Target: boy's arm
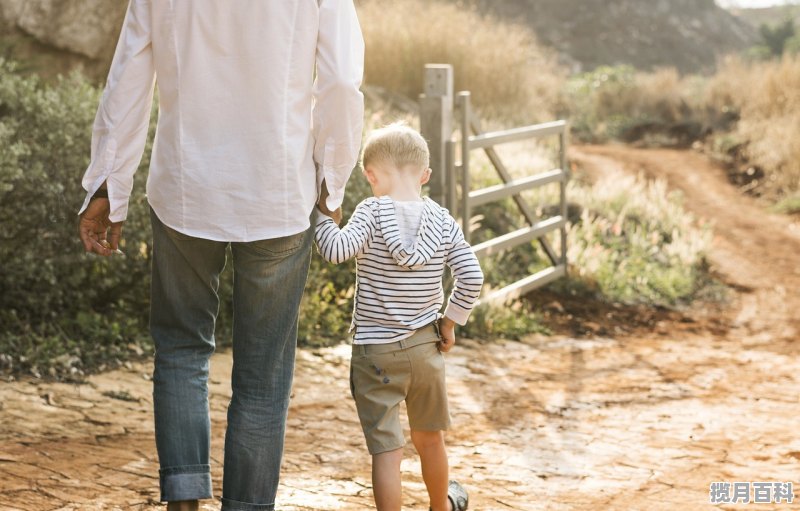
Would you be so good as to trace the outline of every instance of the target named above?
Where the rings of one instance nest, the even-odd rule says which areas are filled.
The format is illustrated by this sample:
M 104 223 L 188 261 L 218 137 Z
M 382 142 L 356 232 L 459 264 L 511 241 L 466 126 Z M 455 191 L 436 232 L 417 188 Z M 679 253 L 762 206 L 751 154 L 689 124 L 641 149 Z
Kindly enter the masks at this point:
M 358 254 L 376 229 L 376 223 L 369 206 L 362 202 L 356 209 L 345 227 L 340 229 L 331 217 L 318 212 L 316 225 L 315 238 L 319 252 L 324 259 L 332 263 L 337 264 L 348 260 Z
M 439 351 L 446 352 L 451 350 L 455 343 L 455 324 L 465 325 L 468 318 L 479 296 L 483 282 L 483 274 L 477 259 L 469 244 L 464 239 L 463 234 L 457 223 L 451 219 L 451 244 L 445 260 L 454 278 L 454 285 L 443 316 L 439 322 L 442 339 L 438 345 Z
M 444 313 L 443 326 L 448 326 L 448 320 L 460 325 L 465 325 L 469 316 L 479 297 L 484 277 L 478 261 L 471 247 L 464 239 L 462 231 L 456 222 L 452 220 L 451 227 L 451 246 L 446 258 L 446 263 L 451 270 L 454 280 L 453 289 L 448 299 L 448 303 Z

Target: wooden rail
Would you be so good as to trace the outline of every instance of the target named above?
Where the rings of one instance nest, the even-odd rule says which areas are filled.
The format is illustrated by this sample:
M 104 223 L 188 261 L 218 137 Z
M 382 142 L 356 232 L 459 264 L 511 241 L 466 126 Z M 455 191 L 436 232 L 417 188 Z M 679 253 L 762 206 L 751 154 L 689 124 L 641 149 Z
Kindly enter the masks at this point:
M 566 158 L 568 124 L 562 120 L 486 133 L 482 132 L 478 118 L 471 113 L 470 92 L 460 92 L 454 97 L 452 87 L 452 67 L 447 65 L 427 65 L 425 79 L 425 92 L 420 99 L 420 116 L 422 132 L 431 145 L 431 166 L 437 179 L 431 181 L 430 190 L 431 197 L 459 215 L 465 239 L 470 242 L 472 211 L 474 207 L 511 197 L 529 225 L 473 246 L 474 253 L 480 258 L 489 257 L 523 244 L 539 241 L 552 266 L 482 297 L 480 303 L 503 303 L 567 275 L 567 209 L 566 188 L 569 177 Z M 514 180 L 494 149 L 497 145 L 557 136 L 559 145 L 559 160 L 556 168 Z M 522 192 L 553 183 L 559 183 L 559 214 L 548 218 L 538 218 L 522 196 Z M 470 153 L 475 150 L 483 150 L 504 183 L 477 190 L 471 189 Z M 549 233 L 559 231 L 560 249 L 558 255 L 545 237 Z M 454 123 L 461 133 L 461 142 L 457 144 L 453 137 Z

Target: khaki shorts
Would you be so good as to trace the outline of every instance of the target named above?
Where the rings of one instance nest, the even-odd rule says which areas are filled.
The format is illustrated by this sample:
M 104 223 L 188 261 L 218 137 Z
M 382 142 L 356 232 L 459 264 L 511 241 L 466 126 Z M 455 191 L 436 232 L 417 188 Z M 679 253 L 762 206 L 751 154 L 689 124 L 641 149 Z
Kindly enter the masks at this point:
M 438 431 L 449 429 L 450 419 L 446 392 L 444 359 L 436 344 L 440 339 L 438 331 L 432 324 L 418 330 L 409 338 L 388 344 L 353 345 L 352 350 L 350 384 L 370 455 L 394 450 L 405 446 L 405 440 L 399 415 L 400 402 L 405 401 L 411 430 Z

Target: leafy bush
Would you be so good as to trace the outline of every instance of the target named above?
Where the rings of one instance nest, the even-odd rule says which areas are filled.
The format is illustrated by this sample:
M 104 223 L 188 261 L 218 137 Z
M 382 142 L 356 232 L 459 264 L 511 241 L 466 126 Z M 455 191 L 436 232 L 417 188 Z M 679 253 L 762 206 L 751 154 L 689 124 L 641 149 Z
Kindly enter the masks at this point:
M 142 191 L 146 170 L 138 176 L 122 248 L 127 257 L 102 260 L 85 256 L 77 235 L 77 211 L 85 195 L 79 181 L 88 164 L 90 131 L 100 93 L 76 73 L 45 86 L 37 77 L 18 74 L 14 63 L 0 59 L 0 219 L 0 260 L 4 261 L 0 279 L 0 351 L 6 369 L 26 369 L 36 373 L 50 360 L 60 357 L 66 361 L 61 369 L 75 375 L 88 365 L 115 360 L 144 341 L 149 263 L 147 208 Z M 149 162 L 147 155 L 141 165 L 145 170 Z

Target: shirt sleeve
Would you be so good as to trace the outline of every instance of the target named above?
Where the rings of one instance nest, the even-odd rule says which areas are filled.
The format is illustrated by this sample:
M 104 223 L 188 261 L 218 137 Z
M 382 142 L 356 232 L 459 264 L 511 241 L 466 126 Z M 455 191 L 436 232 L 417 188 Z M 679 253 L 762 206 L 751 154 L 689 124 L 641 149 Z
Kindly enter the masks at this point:
M 105 86 L 93 126 L 90 164 L 82 179 L 82 186 L 88 192 L 79 214 L 85 210 L 91 197 L 106 180 L 110 204 L 110 221 L 115 222 L 126 220 L 129 200 L 133 184 L 133 176 L 140 163 L 145 146 L 154 91 L 155 77 L 151 40 L 150 0 L 130 0 Z
M 362 202 L 356 209 L 345 227 L 340 229 L 331 218 L 317 211 L 317 217 L 315 239 L 319 252 L 324 259 L 335 264 L 347 261 L 358 254 L 371 238 L 376 229 L 376 220 L 370 208 L 366 203 Z
M 319 29 L 316 59 L 316 77 L 314 85 L 313 131 L 315 140 L 314 159 L 318 169 L 317 174 L 318 185 L 325 179 L 329 195 L 326 206 L 332 211 L 341 206 L 345 185 L 357 161 L 360 148 L 364 113 L 363 96 L 359 89 L 363 78 L 364 58 L 364 43 L 353 0 L 320 0 Z
M 460 325 L 465 325 L 479 297 L 484 278 L 479 262 L 470 245 L 465 241 L 462 231 L 456 222 L 451 220 L 451 245 L 446 258 L 446 263 L 450 269 L 454 279 L 453 289 L 449 297 L 448 302 L 444 315 Z

